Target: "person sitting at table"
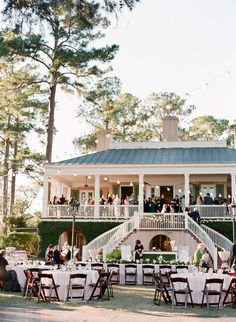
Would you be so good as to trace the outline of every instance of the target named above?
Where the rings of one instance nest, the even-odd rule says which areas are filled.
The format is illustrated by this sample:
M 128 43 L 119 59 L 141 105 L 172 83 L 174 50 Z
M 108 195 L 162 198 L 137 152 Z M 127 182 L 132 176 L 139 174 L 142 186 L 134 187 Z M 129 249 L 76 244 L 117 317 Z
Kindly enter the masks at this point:
M 45 264 L 48 265 L 52 264 L 54 257 L 54 246 L 53 244 L 49 244 L 48 249 L 47 247 L 46 255 Z
M 5 291 L 16 292 L 20 292 L 21 290 L 20 286 L 18 281 L 16 272 L 13 270 L 7 270 L 6 267 L 8 264 L 8 260 L 7 262 L 6 255 L 7 255 L 6 250 L 1 250 L 0 253 L 0 278 L 1 286 Z
M 202 256 L 202 258 L 200 262 L 199 267 L 205 269 L 206 274 L 209 270 L 209 268 L 212 268 L 212 265 L 209 254 L 208 253 L 204 253 Z
M 61 252 L 58 247 L 58 245 L 54 247 L 53 261 L 52 264 L 56 264 L 58 265 L 63 264 L 65 259 L 64 258 Z
M 199 266 L 200 262 L 202 258 L 202 256 L 205 250 L 205 245 L 203 243 L 199 243 L 197 246 L 197 248 L 195 252 L 194 251 L 194 256 L 193 263 L 195 266 Z

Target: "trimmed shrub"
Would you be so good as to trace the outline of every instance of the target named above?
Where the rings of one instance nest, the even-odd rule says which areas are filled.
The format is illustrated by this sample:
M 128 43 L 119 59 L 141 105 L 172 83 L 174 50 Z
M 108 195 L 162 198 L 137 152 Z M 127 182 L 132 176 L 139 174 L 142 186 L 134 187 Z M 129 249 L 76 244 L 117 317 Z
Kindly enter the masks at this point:
M 119 250 L 115 250 L 111 252 L 112 253 L 107 254 L 106 260 L 108 261 L 112 261 L 114 260 L 116 261 L 121 259 L 121 251 Z
M 2 248 L 9 247 L 14 247 L 18 250 L 26 250 L 27 254 L 30 255 L 37 255 L 38 251 L 39 240 L 39 236 L 37 233 L 17 232 L 12 232 L 7 235 L 2 235 L 0 238 L 0 243 Z

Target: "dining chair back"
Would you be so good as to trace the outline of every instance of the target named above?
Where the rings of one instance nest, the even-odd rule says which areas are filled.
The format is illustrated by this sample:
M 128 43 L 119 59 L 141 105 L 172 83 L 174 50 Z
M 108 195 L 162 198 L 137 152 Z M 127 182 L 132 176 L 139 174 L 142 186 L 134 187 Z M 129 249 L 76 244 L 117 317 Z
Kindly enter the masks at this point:
M 91 263 L 91 268 L 94 270 L 96 270 L 100 273 L 104 271 L 104 267 L 103 263 Z
M 130 285 L 136 285 L 137 283 L 137 265 L 133 264 L 125 264 L 125 284 Z
M 154 273 L 153 276 L 155 284 L 155 289 L 153 303 L 157 305 L 160 305 L 162 297 L 165 302 L 166 303 L 171 303 L 171 298 L 170 291 L 171 293 L 171 288 L 166 286 L 162 279 L 161 275 L 158 273 Z
M 154 284 L 154 280 L 153 273 L 154 275 L 155 266 L 150 264 L 143 264 L 142 267 L 142 284 L 145 285 L 152 285 Z
M 170 274 L 172 271 L 172 266 L 170 265 L 160 265 L 159 268 L 159 272 L 161 276 L 163 281 L 167 287 L 170 287 L 171 286 L 170 281 Z
M 24 274 L 26 278 L 26 280 L 23 292 L 23 297 L 28 297 L 29 295 L 30 299 L 32 295 L 36 297 L 38 296 L 39 282 L 38 277 L 35 277 L 32 271 L 30 270 L 24 270 Z
M 67 301 L 80 300 L 84 301 L 86 304 L 85 291 L 87 276 L 87 274 L 81 273 L 77 273 L 75 274 L 71 274 L 70 276 L 67 294 Z
M 192 294 L 193 290 L 191 290 L 189 285 L 188 278 L 184 277 L 177 277 L 174 275 L 173 274 L 170 278 L 171 282 L 172 292 L 172 306 L 177 305 L 175 306 L 184 305 L 185 309 L 187 308 L 188 300 L 189 298 L 192 306 L 193 307 L 194 307 L 193 303 Z M 181 296 L 180 300 L 179 297 L 179 296 Z
M 223 301 L 223 305 L 232 304 L 232 307 L 236 307 L 236 277 L 232 278 L 230 283 L 227 289 L 225 291 L 223 288 L 223 291 L 225 294 Z
M 119 264 L 115 264 L 109 263 L 111 264 L 107 264 L 107 270 L 108 272 L 112 271 L 113 272 L 111 280 L 112 285 L 113 284 L 119 284 L 120 278 L 120 268 Z
M 39 273 L 39 286 L 38 297 L 38 301 L 49 302 L 52 300 L 60 301 L 57 290 L 60 285 L 56 284 L 55 283 L 54 279 L 52 274 L 43 273 Z
M 201 307 L 203 306 L 205 298 L 206 297 L 207 310 L 208 308 L 209 310 L 210 306 L 217 306 L 217 308 L 220 308 L 221 304 L 222 304 L 221 301 L 223 284 L 224 280 L 220 278 L 208 278 L 210 279 L 206 279 L 206 280 L 203 292 Z M 217 302 L 215 299 L 213 302 L 210 302 L 210 297 L 213 297 L 214 299 L 218 297 L 218 298 Z
M 90 286 L 93 287 L 92 292 L 90 296 L 89 300 L 91 300 L 95 298 L 98 298 L 102 300 L 106 300 L 104 299 L 110 300 L 110 295 L 108 287 L 108 281 L 110 274 L 109 272 L 101 272 L 99 275 L 99 276 L 96 283 L 91 283 Z M 105 297 L 105 294 L 107 294 L 107 297 Z

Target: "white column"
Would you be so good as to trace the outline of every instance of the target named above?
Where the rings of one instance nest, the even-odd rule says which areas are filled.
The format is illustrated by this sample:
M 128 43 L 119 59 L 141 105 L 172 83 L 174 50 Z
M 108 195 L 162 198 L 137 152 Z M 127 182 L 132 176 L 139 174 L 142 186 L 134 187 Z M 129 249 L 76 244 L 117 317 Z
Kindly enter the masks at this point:
M 143 213 L 143 209 L 144 193 L 144 176 L 143 174 L 139 174 L 139 198 L 138 196 L 139 204 L 139 212 L 142 213 Z
M 95 184 L 94 201 L 94 217 L 99 217 L 100 213 L 99 212 L 99 208 L 100 192 L 100 175 L 96 174 L 95 177 Z
M 231 173 L 231 201 L 235 203 L 236 203 L 236 186 L 235 177 L 235 173 Z
M 42 213 L 42 217 L 44 218 L 49 216 L 48 211 L 48 205 L 49 201 L 48 198 L 49 194 L 49 190 L 48 175 L 44 174 L 43 183 L 43 198 Z
M 184 188 L 185 202 L 184 209 L 189 203 L 189 193 L 190 189 L 189 184 L 189 177 L 190 177 L 189 173 L 185 173 L 184 176 Z

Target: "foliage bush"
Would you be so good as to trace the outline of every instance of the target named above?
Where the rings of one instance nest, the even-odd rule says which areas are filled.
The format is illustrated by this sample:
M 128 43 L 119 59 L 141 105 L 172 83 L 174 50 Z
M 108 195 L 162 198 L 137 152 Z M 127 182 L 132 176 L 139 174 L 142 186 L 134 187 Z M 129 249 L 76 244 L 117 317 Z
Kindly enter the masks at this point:
M 4 235 L 0 236 L 0 242 L 1 248 L 10 247 L 14 247 L 18 250 L 26 250 L 27 254 L 30 255 L 37 255 L 38 251 L 39 240 L 39 236 L 37 233 L 17 232 L 12 232 L 7 235 Z
M 111 252 L 112 253 L 107 254 L 106 260 L 109 261 L 115 260 L 116 261 L 121 259 L 121 251 L 119 250 L 115 250 Z

